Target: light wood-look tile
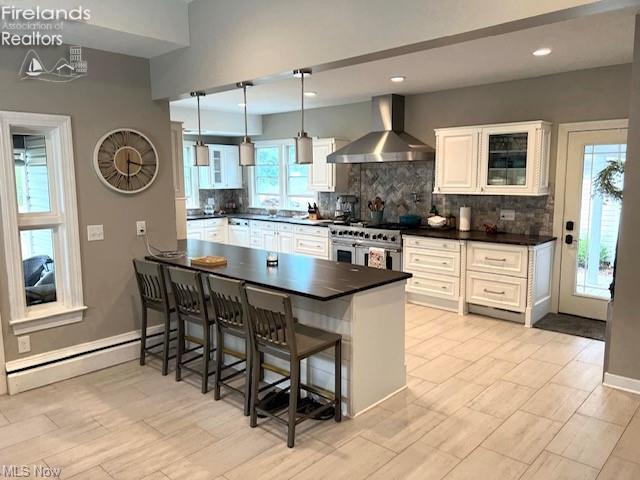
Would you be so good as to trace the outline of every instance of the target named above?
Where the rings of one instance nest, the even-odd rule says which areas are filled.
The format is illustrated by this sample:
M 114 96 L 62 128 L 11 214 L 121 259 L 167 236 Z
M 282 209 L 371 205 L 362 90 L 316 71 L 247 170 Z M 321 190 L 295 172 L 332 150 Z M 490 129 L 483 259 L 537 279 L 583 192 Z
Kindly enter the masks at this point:
M 574 360 L 566 365 L 560 372 L 553 377 L 552 382 L 583 390 L 590 392 L 594 390 L 597 385 L 601 384 L 602 380 L 602 365 L 595 365 Z
M 57 429 L 58 427 L 47 417 L 43 415 L 39 415 L 28 419 L 8 424 L 0 428 L 0 450 L 15 444 L 32 439 Z
M 552 453 L 545 451 L 544 450 L 520 480 L 549 480 L 553 479 L 572 480 L 595 480 L 598 474 L 598 470 Z
M 449 417 L 443 422 L 424 436 L 421 442 L 448 453 L 462 459 L 466 457 L 492 433 L 500 424 L 500 420 L 493 416 L 467 408 L 462 408 Z
M 440 383 L 444 382 L 470 365 L 471 365 L 471 362 L 448 355 L 443 354 L 435 359 L 430 361 L 411 371 L 411 374 L 424 380 L 435 383 Z
M 558 384 L 548 383 L 539 390 L 533 396 L 522 408 L 522 410 L 530 413 L 557 421 L 564 422 L 568 421 L 575 412 L 582 404 L 588 396 L 588 392 Z
M 490 328 L 489 325 L 483 324 L 479 324 L 476 322 L 465 322 L 464 324 L 456 326 L 443 332 L 440 336 L 460 342 L 464 342 L 486 331 Z
M 599 469 L 603 466 L 624 431 L 622 427 L 590 417 L 575 414 L 564 426 L 554 439 L 548 444 L 547 450 L 557 454 Z
M 583 404 L 578 411 L 579 413 L 613 423 L 626 427 L 629 422 L 640 405 L 640 396 L 603 386 L 598 386 Z
M 531 358 L 557 364 L 564 366 L 579 355 L 584 350 L 589 346 L 589 341 L 585 339 L 580 339 L 573 342 L 561 342 L 551 341 L 543 346 L 533 354 L 532 353 Z
M 496 323 L 488 329 L 477 336 L 477 338 L 483 339 L 500 343 L 505 343 L 523 334 L 523 326 L 515 324 L 505 321 Z
M 505 380 L 525 386 L 538 389 L 550 380 L 562 367 L 556 364 L 530 359 L 526 359 L 512 370 L 502 377 Z
M 409 354 L 411 353 L 405 353 L 405 362 L 407 373 L 411 373 L 419 367 L 423 365 L 428 362 L 428 359 L 420 356 Z
M 635 480 L 640 479 L 640 464 L 623 459 L 612 455 L 608 459 L 596 480 Z
M 418 441 L 395 457 L 375 473 L 367 479 L 370 480 L 387 480 L 392 479 L 401 480 L 440 480 L 458 464 L 459 460 L 454 456 L 431 447 L 422 441 Z
M 482 358 L 457 374 L 456 378 L 477 384 L 486 387 L 490 386 L 500 379 L 506 374 L 517 366 L 516 363 L 500 360 L 488 356 Z
M 535 328 L 524 328 L 521 334 L 515 337 L 514 339 L 525 343 L 531 343 L 540 345 L 544 345 L 549 342 L 556 338 L 557 333 L 549 331 L 539 329 Z
M 459 345 L 460 345 L 460 342 L 448 339 L 441 336 L 436 336 L 421 342 L 416 346 L 407 349 L 407 353 L 424 358 L 428 360 L 432 360 L 436 358 L 440 355 L 448 352 Z
M 514 480 L 519 478 L 527 468 L 527 465 L 492 451 L 480 447 L 475 450 L 448 474 L 444 480 Z
M 455 378 L 451 378 L 442 384 L 436 387 L 418 399 L 416 403 L 429 409 L 450 415 L 476 398 L 483 390 L 482 386 L 468 382 Z
M 613 452 L 615 456 L 640 464 L 640 418 L 639 414 L 636 414 L 628 425 Z
M 9 423 L 8 419 L 5 416 L 0 413 L 0 427 L 1 427 L 8 424 Z
M 332 479 L 341 480 L 358 480 L 365 479 L 379 469 L 395 456 L 393 452 L 361 437 L 356 437 L 345 445 L 338 451 L 334 451 L 292 478 L 298 480 L 325 480 L 329 475 Z
M 411 375 L 407 375 L 407 388 L 399 392 L 381 403 L 379 406 L 390 411 L 395 412 L 406 407 L 437 386 L 437 384 L 420 379 Z
M 500 347 L 500 343 L 482 339 L 472 338 L 453 348 L 449 352 L 450 355 L 469 361 L 476 361 Z
M 352 440 L 366 431 L 375 427 L 375 426 L 391 416 L 394 412 L 377 406 L 354 418 L 343 418 L 342 422 L 337 423 L 332 421 L 320 422 L 303 422 L 299 427 L 299 432 L 303 433 L 307 433 L 313 437 L 335 448 L 339 447 Z
M 534 389 L 509 382 L 503 381 L 498 381 L 486 389 L 470 403 L 469 408 L 489 414 L 501 419 L 505 419 L 509 417 L 519 409 L 535 393 Z
M 491 357 L 516 363 L 520 363 L 530 356 L 542 347 L 539 344 L 522 342 L 514 339 L 515 340 L 510 340 L 504 343 L 498 348 L 491 353 Z
M 159 471 L 158 471 L 144 477 L 142 480 L 171 480 L 165 474 Z
M 98 466 L 85 471 L 73 476 L 70 480 L 114 480 L 102 467 Z M 161 480 L 161 477 L 156 478 L 151 480 Z M 145 476 L 144 480 L 148 480 Z
M 605 342 L 602 341 L 592 340 L 589 346 L 582 351 L 576 358 L 576 360 L 581 362 L 588 363 L 599 366 L 602 366 L 604 362 L 604 354 Z
M 529 464 L 533 462 L 562 427 L 562 423 L 557 422 L 521 411 L 517 411 L 496 430 L 483 443 L 484 447 L 492 450 L 519 461 Z

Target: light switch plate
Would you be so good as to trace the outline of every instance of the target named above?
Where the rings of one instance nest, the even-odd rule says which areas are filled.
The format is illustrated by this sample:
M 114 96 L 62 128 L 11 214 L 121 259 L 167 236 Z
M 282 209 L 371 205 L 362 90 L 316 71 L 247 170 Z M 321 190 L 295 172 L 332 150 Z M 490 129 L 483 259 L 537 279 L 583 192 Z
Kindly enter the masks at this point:
M 500 212 L 500 220 L 507 221 L 514 221 L 515 219 L 515 210 L 511 209 L 501 209 Z
M 137 236 L 142 236 L 146 235 L 147 230 L 146 225 L 146 221 L 136 221 L 136 232 Z
M 31 351 L 30 340 L 30 336 L 28 335 L 25 335 L 17 337 L 18 343 L 18 353 L 26 353 Z
M 104 240 L 104 234 L 103 225 L 87 225 L 87 236 L 89 242 L 94 241 L 100 241 Z

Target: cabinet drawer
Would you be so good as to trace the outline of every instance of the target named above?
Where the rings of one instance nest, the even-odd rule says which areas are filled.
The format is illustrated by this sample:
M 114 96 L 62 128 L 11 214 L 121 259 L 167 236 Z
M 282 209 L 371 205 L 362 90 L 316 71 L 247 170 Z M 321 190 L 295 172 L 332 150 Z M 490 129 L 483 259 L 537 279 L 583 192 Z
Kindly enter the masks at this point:
M 439 250 L 459 252 L 460 250 L 460 242 L 456 240 L 452 240 L 431 238 L 412 236 L 403 236 L 404 245 L 407 247 L 426 248 L 434 250 Z
M 329 243 L 327 239 L 304 235 L 296 235 L 294 238 L 294 252 L 300 254 L 313 256 L 321 258 L 327 259 L 329 255 Z
M 217 218 L 213 219 L 207 219 L 202 221 L 204 226 L 213 228 L 214 227 L 221 227 L 227 224 L 227 219 L 225 218 Z
M 527 274 L 528 260 L 528 252 L 527 247 L 475 242 L 469 242 L 467 246 L 467 270 L 481 271 L 489 273 L 496 273 L 516 276 L 526 278 Z
M 527 282 L 525 278 L 519 278 L 503 275 L 499 275 L 467 271 L 466 302 L 476 304 L 519 312 L 524 312 L 526 305 Z
M 213 242 L 222 243 L 226 243 L 227 239 L 226 229 L 222 228 L 208 228 L 204 230 L 203 240 Z
M 454 251 L 430 250 L 422 248 L 406 247 L 403 255 L 405 264 L 404 269 L 409 272 L 427 272 L 444 274 L 459 277 L 460 273 L 460 253 Z
M 293 231 L 293 225 L 291 224 L 283 223 L 279 223 L 277 226 L 277 230 L 280 232 L 285 232 L 292 233 Z
M 406 290 L 410 292 L 415 293 L 451 299 L 458 299 L 460 290 L 460 279 L 452 276 L 432 274 L 425 274 L 419 273 L 410 278 L 407 283 Z
M 316 237 L 328 238 L 328 227 L 318 227 L 312 226 L 294 225 L 294 233 L 299 235 L 318 236 Z
M 204 220 L 190 220 L 188 221 L 187 222 L 187 230 L 199 230 L 203 229 L 205 225 Z

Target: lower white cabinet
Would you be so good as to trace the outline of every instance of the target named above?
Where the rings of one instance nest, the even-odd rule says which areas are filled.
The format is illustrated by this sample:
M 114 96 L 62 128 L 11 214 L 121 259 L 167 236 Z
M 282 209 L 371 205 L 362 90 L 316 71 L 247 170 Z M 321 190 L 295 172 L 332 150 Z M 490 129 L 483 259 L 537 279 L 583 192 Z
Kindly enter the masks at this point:
M 214 219 L 192 220 L 187 222 L 187 238 L 190 239 L 202 240 L 220 243 L 227 243 L 228 239 L 228 222 L 227 218 L 216 218 Z
M 468 271 L 466 277 L 467 284 L 466 291 L 466 299 L 468 303 L 481 305 L 518 312 L 524 312 L 526 308 L 527 281 L 526 278 L 521 278 L 504 275 L 491 274 L 472 271 Z
M 323 259 L 329 259 L 329 233 L 328 228 L 324 227 L 298 225 L 294 225 L 294 242 L 293 253 L 315 257 Z

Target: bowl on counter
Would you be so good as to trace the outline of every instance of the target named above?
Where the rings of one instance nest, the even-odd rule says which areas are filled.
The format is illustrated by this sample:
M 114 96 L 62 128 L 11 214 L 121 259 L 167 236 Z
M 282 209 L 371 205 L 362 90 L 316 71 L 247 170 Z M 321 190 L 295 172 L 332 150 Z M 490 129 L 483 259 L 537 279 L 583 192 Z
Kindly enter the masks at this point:
M 399 221 L 400 225 L 413 226 L 420 226 L 422 221 L 422 217 L 418 215 L 406 214 L 408 215 L 402 215 L 399 217 Z

